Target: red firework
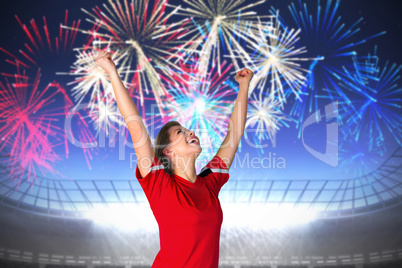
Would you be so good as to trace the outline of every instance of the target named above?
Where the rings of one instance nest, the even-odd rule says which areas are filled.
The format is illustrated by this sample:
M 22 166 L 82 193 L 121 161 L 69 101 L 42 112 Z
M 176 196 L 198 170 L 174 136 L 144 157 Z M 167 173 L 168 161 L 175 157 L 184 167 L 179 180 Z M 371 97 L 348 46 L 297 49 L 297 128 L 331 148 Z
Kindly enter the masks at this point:
M 57 88 L 60 94 L 62 94 L 64 101 L 64 116 L 63 116 L 65 120 L 75 117 L 74 123 L 76 124 L 78 131 L 74 132 L 78 135 L 78 139 L 70 138 L 70 140 L 73 145 L 78 145 L 75 143 L 86 144 L 92 144 L 96 142 L 96 140 L 94 136 L 90 130 L 90 128 L 85 119 L 82 113 L 87 114 L 87 111 L 80 112 L 74 110 L 74 105 L 63 86 L 58 83 L 54 81 L 55 82 L 50 83 L 50 86 Z M 68 158 L 69 151 L 68 142 L 68 137 L 74 137 L 73 128 L 71 127 L 69 128 L 65 128 L 65 133 L 64 134 L 66 157 Z M 91 149 L 84 146 L 81 146 L 88 166 L 91 169 L 90 161 L 88 160 L 92 159 Z
M 16 66 L 22 66 L 25 68 L 30 69 L 33 67 L 42 67 L 49 62 L 49 59 L 58 59 L 69 55 L 73 48 L 73 44 L 74 44 L 80 23 L 80 20 L 72 22 L 71 26 L 67 29 L 63 27 L 63 22 L 66 26 L 68 22 L 68 9 L 65 13 L 64 21 L 60 23 L 58 32 L 53 39 L 49 31 L 49 29 L 46 17 L 43 17 L 43 30 L 41 31 L 33 17 L 30 21 L 28 26 L 22 22 L 16 14 L 15 17 L 29 41 L 30 42 L 25 43 L 23 48 L 18 51 L 22 56 L 17 56 L 6 50 L 0 47 L 0 50 L 13 59 L 6 59 L 7 62 Z
M 22 167 L 27 171 L 19 175 L 20 182 L 25 174 L 28 176 L 28 180 L 32 182 L 36 177 L 36 169 L 40 170 L 43 174 L 47 171 L 57 173 L 53 166 L 56 161 L 60 159 L 55 150 L 58 145 L 63 142 L 63 130 L 56 125 L 57 120 L 63 117 L 64 113 L 64 107 L 54 106 L 55 97 L 60 93 L 50 84 L 46 86 L 43 90 L 39 90 L 40 73 L 38 72 L 32 84 L 24 73 L 14 75 L 15 83 L 10 83 L 6 78 L 4 85 L 0 80 L 0 136 L 2 140 L 0 151 L 6 151 L 8 157 L 6 161 L 7 165 L 10 170 L 10 175 L 14 176 L 14 173 Z
M 58 82 L 49 83 L 42 91 L 39 86 L 40 78 L 40 72 L 36 74 L 35 79 L 31 82 L 25 72 L 13 75 L 14 83 L 10 83 L 8 77 L 12 75 L 3 74 L 5 82 L 0 82 L 0 135 L 2 142 L 0 148 L 2 155 L 3 163 L 10 170 L 9 174 L 11 178 L 18 178 L 20 183 L 25 175 L 32 184 L 37 178 L 38 169 L 44 175 L 48 172 L 54 174 L 63 175 L 54 170 L 54 164 L 62 157 L 55 151 L 59 149 L 60 145 L 64 145 L 65 153 L 67 159 L 69 151 L 68 136 L 73 137 L 71 127 L 64 130 L 66 116 L 74 116 L 78 131 L 76 131 L 78 139 L 69 140 L 73 143 L 77 142 L 84 144 L 95 143 L 95 139 L 80 112 L 72 112 L 73 104 L 66 91 Z M 81 147 L 90 168 L 89 158 L 92 158 L 90 148 Z

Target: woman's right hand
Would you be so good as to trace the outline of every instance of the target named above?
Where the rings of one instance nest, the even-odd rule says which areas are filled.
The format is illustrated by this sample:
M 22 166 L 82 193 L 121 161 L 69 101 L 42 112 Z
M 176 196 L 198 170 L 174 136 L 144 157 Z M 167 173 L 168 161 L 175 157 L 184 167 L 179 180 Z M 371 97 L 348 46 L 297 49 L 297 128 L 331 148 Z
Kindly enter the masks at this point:
M 95 58 L 95 63 L 100 67 L 106 71 L 106 73 L 110 74 L 112 72 L 116 70 L 116 67 L 111 57 L 110 53 L 105 51 L 101 51 L 98 55 L 96 59 Z

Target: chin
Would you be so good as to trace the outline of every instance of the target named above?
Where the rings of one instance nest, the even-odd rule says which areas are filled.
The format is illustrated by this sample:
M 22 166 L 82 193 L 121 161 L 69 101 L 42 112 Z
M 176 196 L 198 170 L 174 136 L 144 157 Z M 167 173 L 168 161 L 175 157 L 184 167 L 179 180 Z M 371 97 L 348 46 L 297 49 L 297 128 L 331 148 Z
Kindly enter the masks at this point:
M 202 148 L 200 148 L 199 152 L 196 153 L 196 158 L 198 158 L 198 157 L 201 153 L 202 152 Z

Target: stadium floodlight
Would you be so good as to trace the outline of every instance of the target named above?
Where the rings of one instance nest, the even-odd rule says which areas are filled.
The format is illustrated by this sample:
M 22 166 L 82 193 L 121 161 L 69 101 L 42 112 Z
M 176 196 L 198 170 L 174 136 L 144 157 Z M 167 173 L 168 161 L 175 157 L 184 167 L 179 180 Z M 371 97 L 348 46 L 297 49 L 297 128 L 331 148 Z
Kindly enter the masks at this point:
M 294 206 L 294 203 L 287 206 L 284 204 L 255 204 L 223 203 L 222 207 L 224 214 L 224 218 L 223 225 L 229 228 L 251 228 L 257 230 L 282 229 L 309 223 L 317 219 L 317 215 L 318 211 L 315 211 L 306 207 L 298 206 Z
M 257 230 L 284 229 L 309 223 L 317 218 L 317 211 L 300 206 L 296 207 L 292 204 L 288 206 L 284 204 L 262 204 L 222 203 L 222 208 L 224 216 L 223 221 L 223 228 L 233 229 L 242 228 L 250 228 Z M 85 217 L 92 220 L 95 224 L 101 227 L 117 229 L 123 232 L 144 232 L 154 233 L 159 229 L 156 221 L 148 204 L 124 204 L 119 204 L 97 207 L 86 213 Z
M 125 232 L 148 231 L 148 232 L 157 231 L 158 229 L 157 223 L 148 204 L 129 204 L 122 203 L 118 204 L 109 204 L 106 206 L 102 206 L 96 207 L 90 211 L 85 214 L 85 217 L 93 221 L 97 225 L 101 227 L 108 228 L 115 228 L 121 231 Z

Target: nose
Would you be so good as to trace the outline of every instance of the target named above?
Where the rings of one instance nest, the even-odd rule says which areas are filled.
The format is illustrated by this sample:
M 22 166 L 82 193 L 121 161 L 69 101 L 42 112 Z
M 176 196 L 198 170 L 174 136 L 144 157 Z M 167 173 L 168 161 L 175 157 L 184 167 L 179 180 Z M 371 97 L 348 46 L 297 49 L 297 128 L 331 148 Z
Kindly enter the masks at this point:
M 194 136 L 195 134 L 193 130 L 192 129 L 189 133 L 189 136 Z

